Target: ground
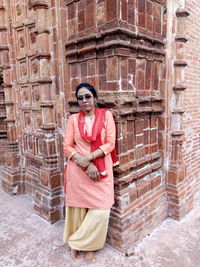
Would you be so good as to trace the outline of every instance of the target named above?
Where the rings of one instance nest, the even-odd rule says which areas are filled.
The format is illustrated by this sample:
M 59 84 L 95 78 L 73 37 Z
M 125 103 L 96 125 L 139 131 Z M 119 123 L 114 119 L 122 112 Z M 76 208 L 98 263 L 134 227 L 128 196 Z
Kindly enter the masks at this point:
M 5 267 L 25 266 L 38 267 L 58 267 L 77 266 L 82 267 L 87 266 L 81 257 L 77 263 L 72 262 L 67 245 L 63 244 L 62 238 L 64 223 L 62 220 L 52 225 L 49 224 L 34 213 L 31 199 L 25 195 L 11 197 L 0 189 L 0 266 Z M 144 239 L 140 244 L 135 247 L 134 252 L 132 256 L 127 257 L 122 254 L 108 245 L 105 246 L 103 250 L 99 251 L 96 256 L 96 263 L 89 266 L 104 267 L 118 266 L 135 267 L 196 267 L 200 266 L 200 202 L 198 197 L 194 208 L 180 223 L 169 218 L 165 221 L 149 236 Z

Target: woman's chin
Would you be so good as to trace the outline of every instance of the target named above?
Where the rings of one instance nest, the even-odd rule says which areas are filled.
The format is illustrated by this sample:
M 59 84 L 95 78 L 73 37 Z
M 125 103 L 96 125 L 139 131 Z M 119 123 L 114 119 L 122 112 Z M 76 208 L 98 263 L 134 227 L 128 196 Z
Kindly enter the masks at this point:
M 86 106 L 81 108 L 83 109 L 81 110 L 86 111 L 90 111 L 94 108 L 90 106 Z

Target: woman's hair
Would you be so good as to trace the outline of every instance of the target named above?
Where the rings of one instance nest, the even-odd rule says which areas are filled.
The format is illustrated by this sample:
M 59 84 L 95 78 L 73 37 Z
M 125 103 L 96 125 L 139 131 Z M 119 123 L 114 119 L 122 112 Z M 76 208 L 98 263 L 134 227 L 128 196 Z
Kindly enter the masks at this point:
M 83 83 L 79 84 L 76 88 L 76 93 L 75 94 L 77 99 L 78 95 L 78 91 L 82 88 L 85 87 L 86 88 L 92 93 L 94 98 L 97 98 L 97 93 L 93 86 L 87 83 Z

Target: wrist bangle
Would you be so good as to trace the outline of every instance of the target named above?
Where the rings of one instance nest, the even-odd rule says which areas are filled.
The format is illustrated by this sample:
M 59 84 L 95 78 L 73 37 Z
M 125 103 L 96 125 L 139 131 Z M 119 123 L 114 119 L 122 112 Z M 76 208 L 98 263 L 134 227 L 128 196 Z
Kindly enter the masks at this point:
M 94 153 L 92 151 L 91 153 L 93 158 L 91 159 L 94 160 L 95 158 Z

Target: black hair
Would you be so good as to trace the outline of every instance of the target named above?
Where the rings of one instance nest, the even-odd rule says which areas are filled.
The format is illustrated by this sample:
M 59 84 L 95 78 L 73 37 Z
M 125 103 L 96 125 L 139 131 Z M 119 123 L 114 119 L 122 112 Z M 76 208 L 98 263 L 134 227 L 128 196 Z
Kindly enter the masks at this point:
M 97 98 L 97 93 L 94 87 L 91 85 L 87 83 L 83 83 L 79 84 L 76 88 L 76 92 L 75 93 L 77 99 L 78 95 L 78 91 L 82 88 L 84 87 L 88 89 L 92 94 L 94 98 Z

